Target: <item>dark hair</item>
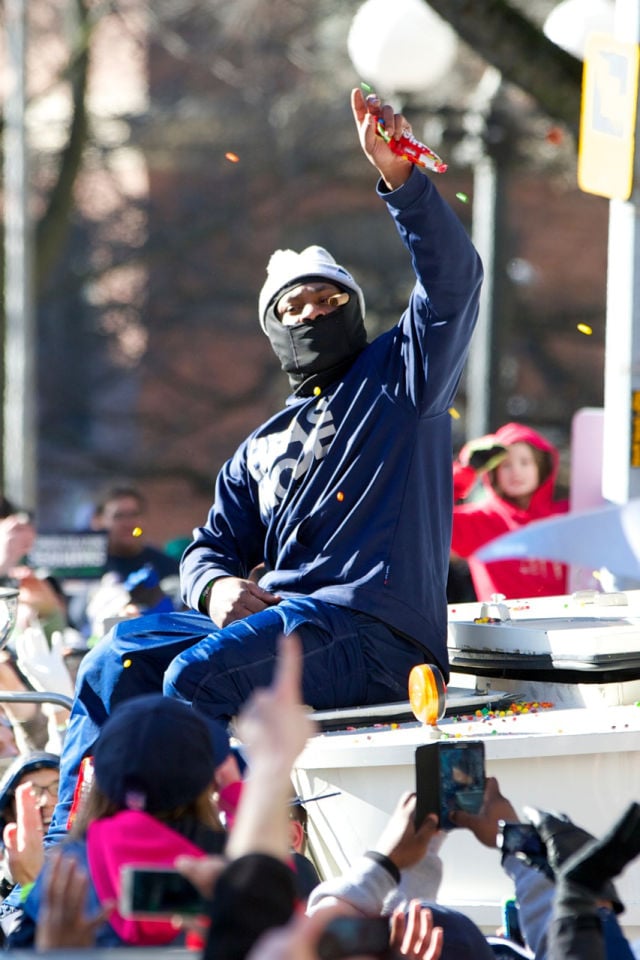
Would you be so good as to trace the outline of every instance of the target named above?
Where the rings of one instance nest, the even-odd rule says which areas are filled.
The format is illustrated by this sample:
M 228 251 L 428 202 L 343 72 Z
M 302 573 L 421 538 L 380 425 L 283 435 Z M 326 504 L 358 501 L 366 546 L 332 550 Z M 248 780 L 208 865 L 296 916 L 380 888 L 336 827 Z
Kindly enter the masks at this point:
M 539 476 L 539 485 L 541 485 L 551 476 L 553 469 L 553 460 L 549 451 L 544 450 L 530 444 L 531 449 L 538 468 Z
M 299 822 L 306 833 L 307 832 L 308 818 L 308 814 L 306 808 L 298 801 L 296 802 L 292 802 L 289 807 L 289 819 Z
M 69 833 L 72 838 L 84 838 L 91 823 L 114 815 L 125 808 L 110 799 L 100 788 L 94 779 L 86 797 L 81 804 Z M 212 797 L 212 791 L 208 786 L 192 801 L 171 810 L 150 814 L 156 819 L 170 826 L 186 818 L 190 818 L 216 831 L 223 831 Z
M 0 494 L 0 519 L 3 519 L 16 513 L 17 511 L 13 505 L 4 495 Z
M 2 494 L 0 494 L 0 519 L 4 519 L 10 516 L 13 516 L 17 514 L 24 514 L 28 516 L 31 521 L 33 521 L 32 512 L 16 505 Z
M 308 837 L 308 814 L 306 809 L 301 803 L 299 798 L 295 797 L 290 803 L 289 808 L 289 820 L 299 823 L 302 829 L 302 839 L 299 851 L 300 855 L 305 855 L 307 847 Z
M 126 498 L 132 498 L 137 501 L 141 509 L 145 509 L 147 504 L 144 494 L 136 487 L 129 484 L 123 483 L 110 486 L 103 491 L 95 501 L 94 516 L 99 516 L 103 514 L 107 504 L 115 500 Z

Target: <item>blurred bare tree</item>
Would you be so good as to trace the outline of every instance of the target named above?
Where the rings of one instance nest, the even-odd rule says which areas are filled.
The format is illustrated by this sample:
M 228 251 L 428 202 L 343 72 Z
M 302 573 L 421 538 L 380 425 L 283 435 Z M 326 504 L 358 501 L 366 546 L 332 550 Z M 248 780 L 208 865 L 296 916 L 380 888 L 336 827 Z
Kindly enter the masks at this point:
M 110 0 L 34 0 L 30 3 L 34 209 L 37 217 L 41 509 L 56 524 L 72 517 L 88 488 L 117 473 L 141 480 L 180 480 L 202 503 L 210 496 L 213 474 L 247 431 L 280 405 L 287 385 L 256 322 L 256 300 L 269 254 L 276 247 L 322 242 L 355 271 L 367 292 L 369 325 L 373 334 L 396 318 L 406 296 L 406 263 L 373 190 L 373 172 L 366 169 L 354 135 L 347 94 L 356 79 L 346 54 L 346 36 L 357 1 L 324 0 L 309 5 L 295 0 L 209 0 Z M 550 185 L 572 182 L 582 65 L 545 40 L 540 25 L 549 4 L 544 0 L 529 5 L 501 0 L 432 0 L 431 6 L 451 23 L 462 39 L 459 80 L 433 104 L 425 98 L 419 109 L 451 116 L 490 62 L 511 82 L 510 122 L 517 123 L 520 147 L 513 162 L 551 167 Z M 471 186 L 471 170 L 460 166 L 438 184 L 450 201 Z M 557 357 L 540 348 L 539 364 L 557 378 Z M 570 398 L 577 403 L 594 394 L 592 379 Z M 545 132 L 555 124 L 563 133 L 552 145 Z M 468 221 L 470 208 L 458 202 L 459 215 Z

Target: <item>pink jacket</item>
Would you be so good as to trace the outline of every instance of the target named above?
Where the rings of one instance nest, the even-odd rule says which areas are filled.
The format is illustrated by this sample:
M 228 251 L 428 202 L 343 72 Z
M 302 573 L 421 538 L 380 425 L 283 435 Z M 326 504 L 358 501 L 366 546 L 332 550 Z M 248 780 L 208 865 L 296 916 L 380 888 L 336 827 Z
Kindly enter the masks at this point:
M 569 510 L 567 501 L 554 501 L 553 492 L 558 470 L 558 453 L 555 447 L 531 428 L 515 423 L 507 423 L 494 434 L 497 442 L 507 446 L 517 442 L 526 442 L 551 456 L 552 472 L 533 494 L 528 509 L 522 509 L 500 497 L 491 485 L 491 474 L 483 474 L 484 496 L 480 501 L 454 505 L 453 517 L 452 553 L 467 558 L 476 594 L 479 600 L 488 600 L 493 593 L 499 593 L 510 599 L 565 594 L 567 587 L 567 568 L 563 564 L 534 557 L 500 561 L 483 564 L 474 556 L 475 552 L 493 539 L 530 523 Z M 476 475 L 472 468 L 456 462 L 454 466 L 454 494 L 457 500 L 467 495 L 474 484 Z

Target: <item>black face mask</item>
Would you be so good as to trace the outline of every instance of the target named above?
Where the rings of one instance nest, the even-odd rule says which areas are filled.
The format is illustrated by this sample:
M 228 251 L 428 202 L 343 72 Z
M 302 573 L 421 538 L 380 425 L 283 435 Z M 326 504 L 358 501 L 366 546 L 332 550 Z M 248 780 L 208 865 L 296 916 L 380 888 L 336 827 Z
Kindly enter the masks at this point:
M 327 314 L 308 322 L 285 327 L 275 314 L 275 302 L 269 306 L 265 316 L 266 331 L 274 351 L 277 355 L 295 393 L 304 396 L 312 395 L 316 386 L 323 388 L 343 375 L 366 345 L 367 337 L 357 296 L 352 292 L 348 303 Z

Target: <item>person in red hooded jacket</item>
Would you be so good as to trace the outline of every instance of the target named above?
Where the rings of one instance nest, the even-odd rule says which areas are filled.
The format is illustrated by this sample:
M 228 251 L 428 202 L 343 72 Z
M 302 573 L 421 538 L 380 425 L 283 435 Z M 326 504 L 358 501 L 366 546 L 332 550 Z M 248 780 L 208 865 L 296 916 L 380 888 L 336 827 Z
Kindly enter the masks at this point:
M 483 563 L 474 555 L 481 547 L 498 537 L 528 524 L 568 510 L 568 501 L 553 499 L 559 459 L 557 449 L 533 429 L 517 423 L 507 423 L 493 434 L 466 443 L 454 464 L 454 497 L 456 502 L 453 515 L 452 556 L 467 558 L 476 596 L 480 600 L 488 600 L 495 593 L 509 598 L 563 595 L 567 588 L 567 567 L 561 563 L 530 557 Z M 480 500 L 460 503 L 471 493 L 480 477 L 484 486 L 484 495 Z

